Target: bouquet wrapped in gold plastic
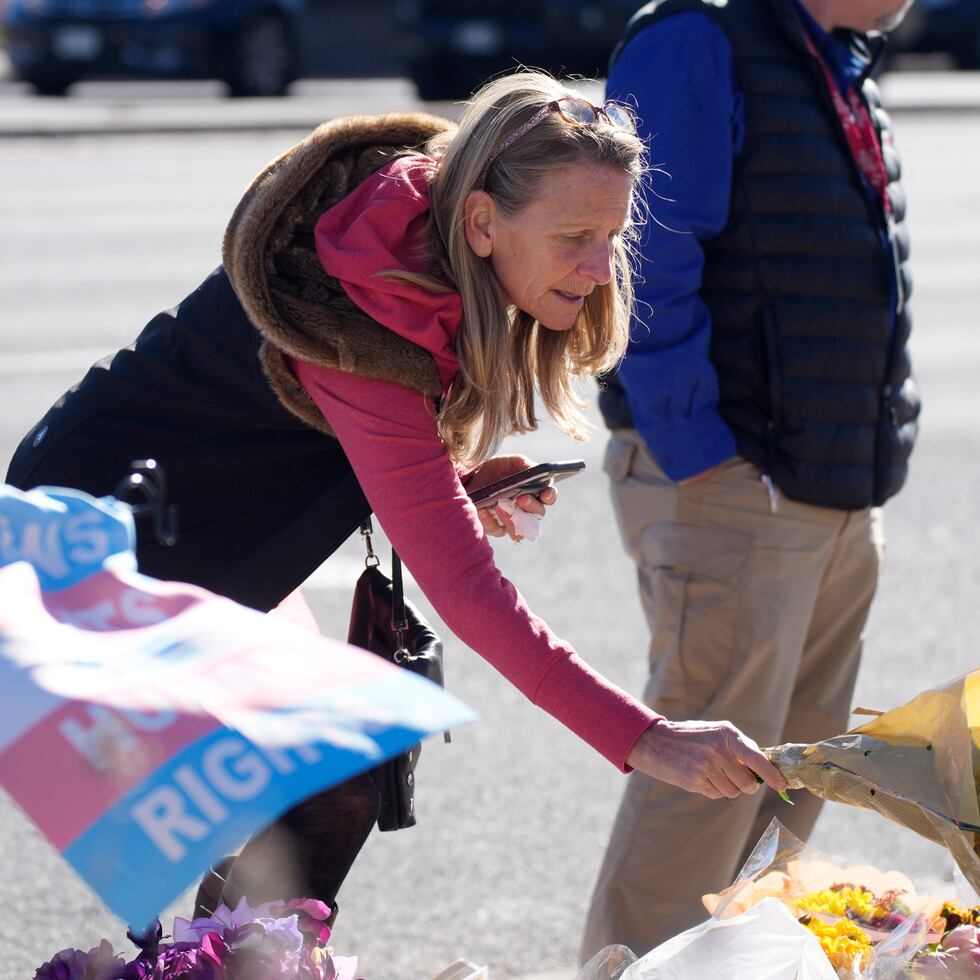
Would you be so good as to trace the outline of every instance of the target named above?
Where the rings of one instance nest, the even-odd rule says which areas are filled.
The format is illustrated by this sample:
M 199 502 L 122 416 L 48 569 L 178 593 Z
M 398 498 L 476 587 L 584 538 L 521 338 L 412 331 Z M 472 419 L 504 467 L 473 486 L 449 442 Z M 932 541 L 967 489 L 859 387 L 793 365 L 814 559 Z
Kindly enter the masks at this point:
M 923 692 L 901 707 L 883 713 L 845 734 L 813 744 L 786 744 L 766 749 L 766 754 L 795 789 L 805 788 L 821 798 L 871 809 L 930 840 L 946 846 L 973 889 L 980 890 L 980 806 L 978 802 L 980 750 L 980 668 L 940 688 Z

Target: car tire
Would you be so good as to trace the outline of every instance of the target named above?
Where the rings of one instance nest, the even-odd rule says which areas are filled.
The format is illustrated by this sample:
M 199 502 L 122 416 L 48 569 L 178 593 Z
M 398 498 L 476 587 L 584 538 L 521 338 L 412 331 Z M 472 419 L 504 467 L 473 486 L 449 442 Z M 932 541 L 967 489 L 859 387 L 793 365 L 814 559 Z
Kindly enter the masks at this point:
M 424 101 L 455 101 L 467 99 L 485 82 L 488 76 L 473 68 L 453 66 L 449 61 L 416 61 L 408 67 L 408 74 L 416 86 L 419 98 Z
M 962 68 L 970 70 L 975 70 L 980 69 L 980 28 L 979 26 L 974 35 L 965 57 L 961 57 L 959 61 Z
M 432 61 L 413 63 L 409 69 L 409 73 L 416 87 L 419 98 L 424 101 L 440 101 L 453 99 L 459 96 L 458 87 L 454 81 L 453 73 L 448 64 Z
M 297 57 L 295 41 L 288 23 L 284 17 L 275 11 L 260 11 L 252 15 L 237 34 L 231 47 L 229 75 L 225 79 L 232 97 L 276 97 L 285 95 L 291 82 L 297 77 Z
M 39 74 L 37 75 L 23 76 L 23 80 L 30 84 L 38 96 L 64 97 L 76 78 L 58 74 Z

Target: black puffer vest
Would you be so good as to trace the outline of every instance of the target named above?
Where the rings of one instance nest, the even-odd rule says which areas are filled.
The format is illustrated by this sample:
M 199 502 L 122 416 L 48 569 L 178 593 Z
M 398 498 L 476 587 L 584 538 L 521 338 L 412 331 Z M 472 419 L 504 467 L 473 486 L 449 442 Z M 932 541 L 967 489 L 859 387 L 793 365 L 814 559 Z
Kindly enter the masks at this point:
M 677 13 L 695 11 L 710 15 L 727 33 L 745 106 L 746 138 L 734 169 L 729 221 L 719 236 L 706 242 L 702 294 L 712 317 L 711 357 L 719 377 L 721 414 L 734 433 L 739 452 L 767 472 L 789 498 L 848 511 L 882 503 L 902 487 L 917 429 L 919 402 L 906 349 L 911 323 L 905 300 L 912 286 L 906 267 L 908 240 L 899 162 L 874 82 L 866 80 L 862 89 L 883 146 L 893 213 L 887 251 L 882 243 L 883 211 L 867 194 L 817 61 L 807 49 L 801 22 L 789 0 L 664 0 L 642 7 L 628 27 L 624 43 L 651 24 Z M 631 425 L 624 393 L 615 380 L 599 399 L 609 426 Z M 892 268 L 898 279 L 901 298 L 893 326 Z

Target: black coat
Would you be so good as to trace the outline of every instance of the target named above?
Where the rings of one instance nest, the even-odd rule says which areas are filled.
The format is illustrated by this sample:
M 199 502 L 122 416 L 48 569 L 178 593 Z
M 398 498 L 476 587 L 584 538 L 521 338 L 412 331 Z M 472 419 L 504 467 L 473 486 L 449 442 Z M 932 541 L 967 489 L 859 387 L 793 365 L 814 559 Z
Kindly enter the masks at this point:
M 153 318 L 132 345 L 98 362 L 49 411 L 25 437 L 11 461 L 6 481 L 22 490 L 41 485 L 74 487 L 98 496 L 111 494 L 134 460 L 151 456 L 164 468 L 169 485 L 168 500 L 178 507 L 179 537 L 174 547 L 156 543 L 149 520 L 137 521 L 137 554 L 140 570 L 155 577 L 194 583 L 265 612 L 300 585 L 358 526 L 371 511 L 338 441 L 309 426 L 285 409 L 262 373 L 258 353 L 263 338 L 245 315 L 223 269 L 218 269 L 178 306 Z
M 338 118 L 320 127 L 269 164 L 251 184 L 232 215 L 224 240 L 224 264 L 174 309 L 156 315 L 132 345 L 96 364 L 28 433 L 12 459 L 7 481 L 22 490 L 39 485 L 70 486 L 98 496 L 111 494 L 136 459 L 153 458 L 163 467 L 169 484 L 168 500 L 178 507 L 178 541 L 172 548 L 156 543 L 149 519 L 137 522 L 139 569 L 155 577 L 194 583 L 262 611 L 270 610 L 305 580 L 371 513 L 345 454 L 322 415 L 290 371 L 289 357 L 438 394 L 438 373 L 431 355 L 357 309 L 338 283 L 324 271 L 315 253 L 313 229 L 319 216 L 400 151 L 419 148 L 450 125 L 445 119 L 411 113 Z

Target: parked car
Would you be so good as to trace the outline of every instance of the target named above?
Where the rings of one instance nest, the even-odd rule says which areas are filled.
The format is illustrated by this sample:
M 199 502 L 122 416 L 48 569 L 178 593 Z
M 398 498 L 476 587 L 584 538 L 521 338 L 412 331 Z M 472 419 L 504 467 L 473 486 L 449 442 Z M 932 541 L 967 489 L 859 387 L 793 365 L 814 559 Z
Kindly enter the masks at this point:
M 456 0 L 402 0 L 396 5 L 404 67 L 424 100 L 465 98 L 489 77 L 522 64 L 561 74 L 604 78 L 608 60 L 629 18 L 644 0 Z
M 891 50 L 893 54 L 905 52 L 924 53 L 940 52 L 951 55 L 959 67 L 967 69 L 980 69 L 980 0 L 919 0 L 908 12 L 905 22 L 891 37 Z
M 7 0 L 4 22 L 10 61 L 17 76 L 45 95 L 62 95 L 73 82 L 90 77 L 219 78 L 226 81 L 230 94 L 244 96 L 282 96 L 299 74 L 298 22 L 301 0 Z

